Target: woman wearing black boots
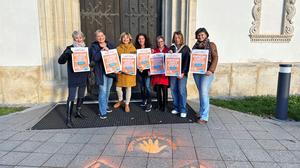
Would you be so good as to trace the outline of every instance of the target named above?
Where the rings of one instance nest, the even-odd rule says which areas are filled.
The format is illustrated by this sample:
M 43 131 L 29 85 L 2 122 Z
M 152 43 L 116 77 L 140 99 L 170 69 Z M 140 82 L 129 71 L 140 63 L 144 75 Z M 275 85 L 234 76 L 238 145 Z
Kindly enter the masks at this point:
M 68 128 L 72 128 L 73 126 L 72 119 L 72 114 L 74 102 L 76 96 L 76 92 L 77 90 L 77 95 L 76 112 L 75 117 L 77 118 L 78 117 L 83 119 L 86 117 L 85 116 L 81 114 L 81 105 L 83 104 L 83 100 L 85 93 L 86 86 L 87 84 L 88 72 L 74 72 L 72 66 L 72 53 L 71 48 L 74 47 L 85 47 L 85 45 L 84 41 L 85 37 L 83 33 L 79 31 L 75 31 L 72 33 L 73 43 L 73 44 L 67 47 L 60 57 L 59 56 L 58 62 L 59 64 L 63 64 L 67 63 L 68 81 L 68 94 L 66 118 L 66 124 Z

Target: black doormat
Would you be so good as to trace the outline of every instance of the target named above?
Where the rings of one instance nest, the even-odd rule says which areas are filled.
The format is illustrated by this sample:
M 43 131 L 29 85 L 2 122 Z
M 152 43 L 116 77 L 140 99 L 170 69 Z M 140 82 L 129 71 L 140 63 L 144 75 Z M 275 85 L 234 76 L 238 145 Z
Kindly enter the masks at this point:
M 108 118 L 103 120 L 99 118 L 98 113 L 98 104 L 84 104 L 82 107 L 82 112 L 87 118 L 83 120 L 83 119 L 71 117 L 75 128 L 88 128 L 97 127 L 120 126 L 141 125 L 160 124 L 183 123 L 191 123 L 196 121 L 195 113 L 193 109 L 188 105 L 187 106 L 188 113 L 186 118 L 181 118 L 179 114 L 175 115 L 171 114 L 170 112 L 172 108 L 172 102 L 169 102 L 167 107 L 169 112 L 163 112 L 159 111 L 156 107 L 156 103 L 154 101 L 152 111 L 148 113 L 145 112 L 143 107 L 138 106 L 141 103 L 130 103 L 131 113 L 125 113 L 123 108 L 117 109 L 113 109 L 114 112 L 108 113 Z M 67 128 L 65 124 L 66 110 L 66 106 L 63 104 L 59 104 L 46 115 L 35 125 L 31 128 L 34 130 L 53 129 L 62 129 Z M 110 103 L 110 106 L 113 106 L 113 103 Z

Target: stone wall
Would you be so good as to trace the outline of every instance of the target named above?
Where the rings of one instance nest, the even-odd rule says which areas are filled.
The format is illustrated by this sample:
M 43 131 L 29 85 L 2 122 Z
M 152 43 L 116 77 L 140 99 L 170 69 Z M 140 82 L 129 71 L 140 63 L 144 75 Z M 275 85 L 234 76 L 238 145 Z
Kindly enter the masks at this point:
M 67 94 L 67 81 L 47 81 L 41 77 L 43 72 L 41 66 L 35 66 L 33 67 L 0 67 L 0 104 L 4 105 L 15 104 L 33 104 L 49 102 L 57 102 L 66 100 Z M 261 95 L 276 95 L 278 72 L 278 63 L 258 63 L 256 64 L 219 64 L 216 73 L 216 78 L 213 83 L 211 91 L 211 95 L 214 97 L 235 97 Z M 300 63 L 293 64 L 290 94 L 300 94 Z M 198 98 L 198 92 L 191 74 L 189 75 L 188 86 L 188 99 L 193 99 Z

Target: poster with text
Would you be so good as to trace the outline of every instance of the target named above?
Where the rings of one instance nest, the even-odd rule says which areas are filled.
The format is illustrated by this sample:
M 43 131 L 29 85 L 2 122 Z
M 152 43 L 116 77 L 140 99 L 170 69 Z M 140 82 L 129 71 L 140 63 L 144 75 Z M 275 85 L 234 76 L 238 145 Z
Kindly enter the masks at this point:
M 103 62 L 106 74 L 108 74 L 118 72 L 121 70 L 119 58 L 118 54 L 117 49 L 110 49 L 112 50 L 105 51 L 101 51 L 102 57 Z
M 85 72 L 90 71 L 90 67 L 89 66 L 90 62 L 89 57 L 88 47 L 72 47 L 71 49 L 73 53 L 72 54 L 72 67 L 74 72 Z
M 181 74 L 181 53 L 166 53 L 165 56 L 165 75 L 168 76 L 180 76 Z
M 151 50 L 150 48 L 147 48 L 143 49 L 137 49 L 137 68 L 141 70 L 150 69 L 150 62 L 149 57 L 150 59 Z
M 122 72 L 129 75 L 136 75 L 136 54 L 121 54 L 121 62 Z
M 189 68 L 190 73 L 203 74 L 205 74 L 207 70 L 208 57 L 209 51 L 210 50 L 194 49 L 193 48 L 191 55 L 190 66 L 190 70 Z
M 164 61 L 164 53 L 157 53 L 155 54 L 151 54 L 150 57 L 150 75 L 165 74 Z

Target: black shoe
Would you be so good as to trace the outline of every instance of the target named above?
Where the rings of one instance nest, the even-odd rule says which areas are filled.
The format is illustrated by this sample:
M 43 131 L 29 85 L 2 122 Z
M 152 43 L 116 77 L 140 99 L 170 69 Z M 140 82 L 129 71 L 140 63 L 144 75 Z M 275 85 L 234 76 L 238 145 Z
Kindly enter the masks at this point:
M 81 114 L 80 110 L 81 112 L 81 106 L 83 103 L 83 98 L 78 98 L 77 100 L 76 107 L 76 111 L 75 118 L 76 118 L 86 119 L 86 115 L 85 117 L 83 114 Z
M 139 105 L 142 107 L 145 107 L 147 105 L 147 101 L 141 101 L 143 102 Z
M 66 120 L 66 125 L 68 128 L 72 128 L 73 127 L 72 118 L 72 113 L 73 109 L 74 101 L 67 101 L 66 107 L 67 105 Z
M 151 112 L 152 106 L 152 104 L 147 104 L 145 111 L 146 112 Z

